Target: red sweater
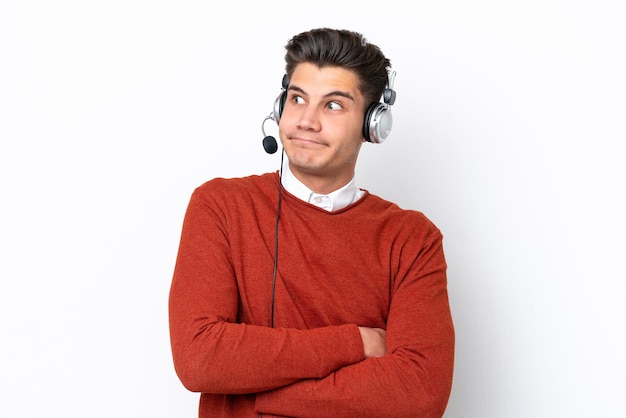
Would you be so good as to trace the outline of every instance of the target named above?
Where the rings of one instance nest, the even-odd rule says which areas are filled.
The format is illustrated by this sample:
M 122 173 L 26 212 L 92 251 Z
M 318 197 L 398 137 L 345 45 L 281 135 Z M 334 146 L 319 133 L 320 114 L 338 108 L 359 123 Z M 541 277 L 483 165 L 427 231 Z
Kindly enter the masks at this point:
M 339 211 L 329 212 L 302 201 L 283 190 L 279 227 L 278 271 L 275 289 L 275 326 L 270 328 L 276 216 L 279 183 L 278 172 L 236 179 L 214 179 L 197 188 L 192 195 L 185 217 L 170 293 L 169 310 L 172 352 L 176 371 L 186 389 L 201 393 L 199 417 L 262 417 L 278 416 L 301 417 L 442 417 L 451 389 L 454 353 L 454 330 L 448 302 L 445 262 L 440 231 L 421 213 L 404 209 L 367 192 L 359 201 Z M 365 359 L 358 326 L 377 327 L 386 329 L 387 356 Z

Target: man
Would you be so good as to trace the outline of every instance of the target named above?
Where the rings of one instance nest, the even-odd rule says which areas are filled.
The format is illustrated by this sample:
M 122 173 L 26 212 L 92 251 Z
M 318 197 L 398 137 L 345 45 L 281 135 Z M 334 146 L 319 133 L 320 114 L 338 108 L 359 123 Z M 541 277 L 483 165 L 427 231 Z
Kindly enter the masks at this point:
M 390 63 L 377 46 L 368 43 L 360 34 L 346 30 L 316 29 L 296 35 L 287 43 L 285 89 L 277 101 L 280 140 L 287 159 L 280 171 L 233 179 L 212 179 L 193 192 L 184 221 L 169 301 L 171 340 L 175 369 L 185 387 L 200 394 L 199 417 L 442 417 L 451 391 L 454 350 L 454 332 L 447 294 L 446 269 L 440 231 L 420 212 L 404 209 L 356 187 L 353 174 L 362 142 L 382 142 L 389 129 L 379 126 L 395 97 L 389 78 Z

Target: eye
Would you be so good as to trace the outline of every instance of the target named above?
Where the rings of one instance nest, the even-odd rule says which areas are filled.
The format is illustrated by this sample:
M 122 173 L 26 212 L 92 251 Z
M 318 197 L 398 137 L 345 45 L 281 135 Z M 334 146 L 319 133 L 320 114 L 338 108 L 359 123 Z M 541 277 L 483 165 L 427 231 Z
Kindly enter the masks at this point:
M 328 104 L 328 108 L 332 110 L 339 110 L 343 109 L 342 105 L 340 103 L 333 101 Z
M 296 104 L 302 104 L 304 103 L 304 99 L 303 97 L 298 95 L 294 95 L 292 98 L 292 102 Z

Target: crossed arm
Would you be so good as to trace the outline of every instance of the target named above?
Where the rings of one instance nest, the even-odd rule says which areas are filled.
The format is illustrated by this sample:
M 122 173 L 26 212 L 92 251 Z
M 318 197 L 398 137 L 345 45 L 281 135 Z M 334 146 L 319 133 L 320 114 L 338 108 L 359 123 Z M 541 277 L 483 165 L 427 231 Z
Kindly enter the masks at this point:
M 203 283 L 180 272 L 173 281 L 170 299 L 170 330 L 175 367 L 182 382 L 191 391 L 218 394 L 235 394 L 256 393 L 256 411 L 265 415 L 313 417 L 353 416 L 366 417 L 404 416 L 439 417 L 443 415 L 451 387 L 454 339 L 445 290 L 436 283 L 442 279 L 435 273 L 396 292 L 385 329 L 364 327 L 348 324 L 301 330 L 236 323 L 238 302 L 236 285 L 207 289 Z

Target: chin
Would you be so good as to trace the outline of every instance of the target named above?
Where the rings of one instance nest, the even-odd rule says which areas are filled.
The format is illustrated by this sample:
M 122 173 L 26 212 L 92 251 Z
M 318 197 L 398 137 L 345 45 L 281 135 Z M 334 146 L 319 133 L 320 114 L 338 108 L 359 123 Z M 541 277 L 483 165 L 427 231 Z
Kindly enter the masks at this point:
M 312 174 L 314 174 L 325 166 L 321 160 L 308 157 L 308 158 L 301 155 L 296 155 L 292 158 L 289 158 L 289 154 L 287 154 L 289 159 L 290 165 L 294 168 L 298 170 Z

